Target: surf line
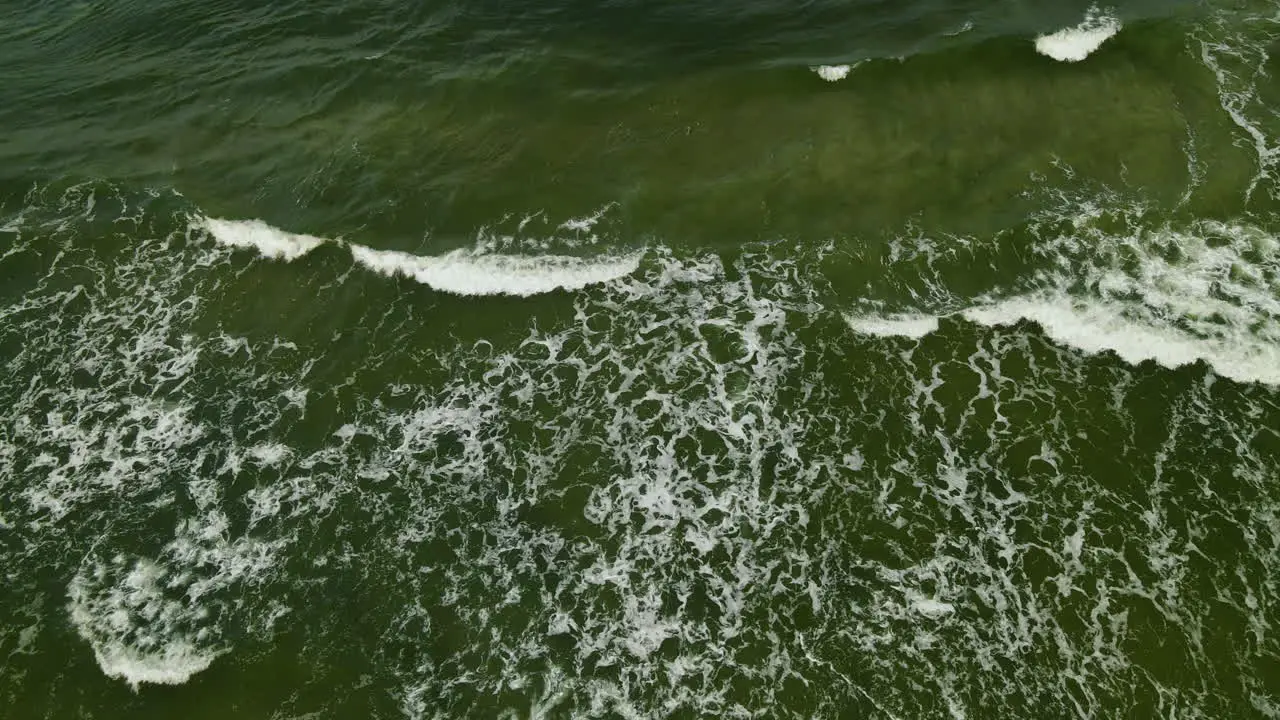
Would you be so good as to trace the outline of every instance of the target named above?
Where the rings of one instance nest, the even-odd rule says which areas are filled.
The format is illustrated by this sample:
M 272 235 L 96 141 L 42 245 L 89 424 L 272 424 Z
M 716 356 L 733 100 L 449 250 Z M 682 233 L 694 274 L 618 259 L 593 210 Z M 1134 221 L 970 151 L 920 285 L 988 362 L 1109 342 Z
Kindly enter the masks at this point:
M 403 276 L 442 292 L 467 296 L 506 295 L 524 297 L 560 290 L 571 291 L 621 278 L 636 271 L 644 254 L 643 250 L 591 258 L 566 255 L 530 255 L 494 253 L 481 248 L 461 248 L 436 256 L 420 256 L 400 251 L 376 249 L 348 241 L 287 232 L 271 226 L 260 220 L 229 220 L 198 216 L 192 219 L 194 225 L 205 230 L 218 244 L 235 249 L 255 249 L 262 258 L 292 262 L 326 243 L 347 246 L 355 263 L 387 277 Z M 572 228 L 580 229 L 581 221 Z

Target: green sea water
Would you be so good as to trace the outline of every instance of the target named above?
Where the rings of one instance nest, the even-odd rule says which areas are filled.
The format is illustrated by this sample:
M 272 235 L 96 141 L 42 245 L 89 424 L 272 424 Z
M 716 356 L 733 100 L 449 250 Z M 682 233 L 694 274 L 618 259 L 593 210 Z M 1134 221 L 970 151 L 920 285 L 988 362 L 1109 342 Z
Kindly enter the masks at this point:
M 782 0 L 293 1 L 0 2 L 0 718 L 397 718 L 1280 718 L 1280 67 L 1280 5 L 1273 0 L 1062 2 L 1035 0 Z

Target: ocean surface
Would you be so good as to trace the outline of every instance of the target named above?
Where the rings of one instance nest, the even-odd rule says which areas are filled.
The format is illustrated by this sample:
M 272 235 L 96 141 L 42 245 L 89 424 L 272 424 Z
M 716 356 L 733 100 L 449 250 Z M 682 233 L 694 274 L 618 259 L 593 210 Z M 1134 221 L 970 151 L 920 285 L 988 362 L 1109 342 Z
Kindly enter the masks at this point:
M 109 720 L 567 718 L 1280 718 L 1280 64 L 1280 0 L 808 0 L 279 0 L 1 0 L 0 29 L 0 718 Z

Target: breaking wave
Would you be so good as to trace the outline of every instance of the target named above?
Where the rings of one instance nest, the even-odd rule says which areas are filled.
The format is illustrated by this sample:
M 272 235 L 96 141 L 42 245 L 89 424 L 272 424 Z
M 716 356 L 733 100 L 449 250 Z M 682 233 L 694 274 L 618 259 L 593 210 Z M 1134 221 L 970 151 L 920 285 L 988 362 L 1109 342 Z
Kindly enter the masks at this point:
M 1095 6 L 1088 11 L 1085 18 L 1079 25 L 1038 37 L 1035 42 L 1036 50 L 1041 54 L 1063 62 L 1081 62 L 1122 29 L 1120 21 L 1113 15 L 1101 11 Z
M 203 217 L 197 221 L 198 226 L 203 227 L 219 243 L 228 247 L 246 249 L 255 249 L 264 258 L 292 261 L 304 256 L 327 241 L 323 238 L 302 234 L 289 233 L 273 227 L 259 220 L 235 221 Z
M 821 78 L 829 82 L 835 82 L 846 78 L 855 66 L 846 64 L 839 65 L 825 65 L 813 67 L 812 70 Z
M 495 252 L 488 243 L 480 243 L 474 248 L 454 250 L 439 256 L 419 256 L 401 251 L 379 250 L 361 245 L 282 231 L 258 220 L 236 221 L 201 218 L 199 224 L 219 243 L 228 247 L 256 249 L 263 258 L 294 261 L 327 242 L 348 245 L 355 263 L 387 277 L 399 276 L 412 279 L 438 291 L 461 295 L 497 295 L 528 296 L 561 290 L 576 290 L 631 274 L 638 268 L 643 253 L 639 251 L 617 256 L 587 257 L 564 255 L 535 255 Z M 568 221 L 561 227 L 571 230 L 586 230 L 598 217 Z
M 438 257 L 422 257 L 398 251 L 376 250 L 358 245 L 351 245 L 352 256 L 358 264 L 386 276 L 404 276 L 440 291 L 461 295 L 504 295 L 527 296 L 561 290 L 575 290 L 632 274 L 639 266 L 641 253 L 610 258 L 594 259 L 571 256 L 528 256 L 488 254 L 465 249 L 452 251 Z
M 1202 361 L 1210 365 L 1218 375 L 1240 381 L 1280 385 L 1280 343 L 1246 333 L 1205 338 L 1173 326 L 1149 324 L 1113 304 L 1059 294 L 1010 298 L 994 303 L 967 308 L 956 315 L 976 324 L 992 327 L 1014 325 L 1022 321 L 1033 321 L 1053 340 L 1088 354 L 1109 351 L 1133 366 L 1149 359 L 1169 369 Z M 858 333 L 919 339 L 938 330 L 940 317 L 926 315 L 903 318 L 884 318 L 873 315 L 848 315 L 847 322 Z
M 1246 418 L 1275 417 L 1274 399 L 1258 386 L 1183 382 L 1151 428 L 1144 389 L 1126 364 L 1092 361 L 1005 322 L 1028 315 L 1053 325 L 1043 302 L 1060 288 L 1148 324 L 1202 337 L 1271 336 L 1276 252 L 1270 235 L 1252 225 L 1211 223 L 1143 230 L 1141 209 L 1110 200 L 1041 219 L 1033 229 L 1033 283 L 977 306 L 861 315 L 862 338 L 844 332 L 820 267 L 830 248 L 747 246 L 731 262 L 714 253 L 653 248 L 632 271 L 572 295 L 573 312 L 541 327 L 531 315 L 513 336 L 474 344 L 444 342 L 403 310 L 365 303 L 353 323 L 383 331 L 344 355 L 305 335 L 253 336 L 234 330 L 241 257 L 182 222 L 130 228 L 126 253 L 72 243 L 50 277 L 91 283 L 49 282 L 0 308 L 0 341 L 16 349 L 5 374 L 0 474 L 7 523 L 23 542 L 4 547 L 6 564 L 27 590 L 38 566 L 66 583 L 57 607 L 82 639 L 83 662 L 131 685 L 179 683 L 223 662 L 253 671 L 281 625 L 306 640 L 307 663 L 323 698 L 351 687 L 341 669 L 361 662 L 397 711 L 410 718 L 460 717 L 514 709 L 585 716 L 825 716 L 845 712 L 911 717 L 946 708 L 955 715 L 1096 715 L 1131 700 L 1135 686 L 1191 716 L 1233 692 L 1214 676 L 1161 676 L 1139 649 L 1175 641 L 1189 664 L 1208 662 L 1199 641 L 1225 620 L 1265 639 L 1238 649 L 1239 684 L 1266 701 L 1258 659 L 1274 653 L 1275 459 Z M 970 260 L 903 237 L 888 259 L 923 267 L 937 297 Z M 1243 556 L 1196 540 L 1223 526 L 1260 550 Z M 1110 439 L 1127 472 L 1115 474 L 1112 458 L 1080 435 Z M 332 600 L 351 596 L 361 609 L 359 633 Z M 31 254 L 26 225 L 7 263 Z M 936 317 L 960 313 L 969 324 L 938 323 Z M 314 288 L 285 288 L 312 302 Z M 971 252 L 1007 246 L 1003 236 Z
M 1203 221 L 1184 229 L 1147 229 L 1140 221 L 1146 210 L 1112 201 L 1088 204 L 1077 213 L 1043 220 L 1034 230 L 1040 236 L 1034 249 L 1044 265 L 1030 281 L 1030 291 L 1000 290 L 942 312 L 885 313 L 880 311 L 847 313 L 846 322 L 856 333 L 917 338 L 938 331 L 940 317 L 958 317 L 985 326 L 1005 326 L 1028 320 L 1037 324 L 1051 339 L 1089 354 L 1109 351 L 1130 365 L 1149 360 L 1171 369 L 1203 361 L 1219 375 L 1241 381 L 1280 385 L 1280 243 L 1275 236 L 1251 225 Z M 932 243 L 923 243 L 905 254 L 934 252 Z M 939 285 L 933 292 L 944 299 L 949 293 Z M 1131 233 L 1115 233 L 1116 228 L 1130 227 Z

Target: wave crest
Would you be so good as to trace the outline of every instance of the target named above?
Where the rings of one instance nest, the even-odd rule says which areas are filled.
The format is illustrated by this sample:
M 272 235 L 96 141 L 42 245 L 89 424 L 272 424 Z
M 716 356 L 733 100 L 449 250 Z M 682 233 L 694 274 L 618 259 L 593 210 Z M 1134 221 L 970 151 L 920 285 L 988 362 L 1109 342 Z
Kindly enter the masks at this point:
M 204 217 L 197 222 L 218 243 L 227 247 L 257 250 L 261 257 L 292 262 L 326 243 L 348 245 L 355 263 L 387 277 L 401 276 L 413 279 L 438 291 L 467 296 L 507 295 L 524 297 L 561 290 L 574 290 L 620 278 L 636 271 L 643 255 L 641 251 L 601 257 L 585 257 L 550 254 L 532 255 L 494 252 L 482 242 L 476 248 L 455 250 L 439 256 L 420 256 L 400 251 L 374 249 L 363 245 L 284 231 L 257 220 L 227 220 Z M 598 217 L 567 222 L 566 227 L 577 230 L 589 228 Z
M 458 250 L 436 257 L 425 257 L 397 251 L 378 250 L 353 244 L 351 250 L 353 258 L 358 264 L 386 276 L 404 276 L 443 292 L 467 296 L 500 295 L 528 296 L 560 290 L 575 290 L 628 275 L 637 269 L 641 256 L 638 252 L 623 256 L 599 258 L 551 255 L 537 256 L 486 254 L 468 250 Z
M 1041 54 L 1062 62 L 1078 62 L 1083 60 L 1122 29 L 1122 24 L 1115 16 L 1101 11 L 1095 6 L 1089 10 L 1083 22 L 1073 27 L 1065 28 L 1054 33 L 1038 37 L 1035 42 L 1037 51 Z

